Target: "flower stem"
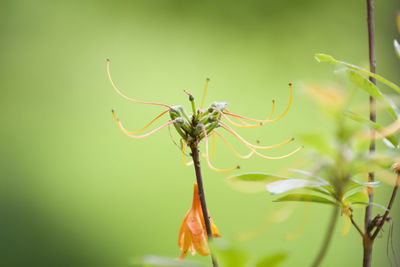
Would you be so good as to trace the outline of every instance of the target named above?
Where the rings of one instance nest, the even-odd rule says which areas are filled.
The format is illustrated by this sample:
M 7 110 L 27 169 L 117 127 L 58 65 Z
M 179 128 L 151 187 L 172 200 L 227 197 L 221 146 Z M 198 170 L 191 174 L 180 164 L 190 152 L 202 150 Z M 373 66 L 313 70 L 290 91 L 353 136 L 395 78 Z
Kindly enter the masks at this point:
M 373 239 L 370 238 L 370 233 L 369 231 L 372 218 L 372 204 L 374 197 L 374 193 L 373 188 L 369 188 L 368 192 L 370 205 L 366 207 L 364 223 L 365 231 L 365 235 L 363 239 L 364 252 L 363 259 L 363 267 L 370 267 L 372 262 Z M 366 0 L 367 10 L 368 41 L 369 47 L 369 54 L 370 70 L 372 73 L 376 73 L 375 41 L 374 35 L 374 4 L 373 0 Z M 372 122 L 376 122 L 376 101 L 371 95 L 369 99 L 370 109 L 370 119 Z M 375 152 L 375 133 L 374 129 L 371 129 L 371 140 L 369 150 L 370 155 L 373 155 Z M 369 182 L 374 182 L 374 172 L 369 172 Z M 369 76 L 370 83 L 376 84 L 375 78 Z
M 214 239 L 213 238 L 210 221 L 209 219 L 207 207 L 205 197 L 203 184 L 199 157 L 199 152 L 198 148 L 197 143 L 195 143 L 190 146 L 192 152 L 191 155 L 192 156 L 196 175 L 196 178 L 198 186 L 198 192 L 202 210 L 203 215 L 206 229 L 208 238 L 209 243 L 210 242 Z M 218 267 L 218 264 L 215 257 L 211 254 L 212 262 L 214 267 Z
M 317 257 L 314 262 L 313 261 L 312 267 L 316 267 L 319 266 L 325 256 L 332 238 L 337 220 L 339 212 L 339 206 L 337 205 L 335 205 L 329 227 L 326 234 L 324 242 L 321 249 L 320 250 Z

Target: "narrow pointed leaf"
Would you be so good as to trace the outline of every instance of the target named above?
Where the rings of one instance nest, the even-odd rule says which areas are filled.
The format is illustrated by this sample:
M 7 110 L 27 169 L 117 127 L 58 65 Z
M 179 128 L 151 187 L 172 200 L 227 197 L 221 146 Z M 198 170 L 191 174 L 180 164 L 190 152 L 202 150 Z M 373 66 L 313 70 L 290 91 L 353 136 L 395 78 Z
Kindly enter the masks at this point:
M 362 202 L 368 202 L 368 194 L 363 192 L 356 192 L 352 194 L 345 197 L 344 199 L 347 203 Z
M 369 205 L 373 206 L 378 207 L 386 211 L 389 210 L 386 207 L 380 204 L 372 202 L 373 203 L 365 202 L 356 201 L 354 202 L 349 203 L 352 205 L 358 205 L 356 204 L 360 205 L 369 206 Z
M 287 192 L 292 190 L 304 188 L 311 188 L 323 186 L 328 185 L 326 182 L 316 181 L 301 179 L 284 179 L 286 180 L 281 180 L 270 183 L 266 185 L 266 189 L 272 194 L 278 194 Z
M 392 115 L 394 119 L 398 119 L 398 114 L 394 108 L 394 104 L 390 101 L 390 99 L 383 94 L 379 89 L 377 86 L 372 83 L 366 78 L 357 72 L 356 71 L 347 69 L 346 72 L 351 82 L 356 85 L 362 89 L 371 96 L 380 101 L 385 105 L 385 109 Z
M 289 194 L 287 195 L 282 197 L 275 200 L 274 201 L 274 202 L 293 201 L 306 202 L 310 202 L 326 204 L 336 205 L 336 202 L 327 198 L 320 196 L 313 195 L 309 194 Z
M 245 173 L 228 177 L 227 181 L 228 181 L 232 188 L 238 191 L 250 193 L 265 192 L 265 186 L 268 184 L 280 180 L 287 179 L 289 178 L 270 174 L 261 173 Z
M 360 67 L 341 61 L 337 60 L 331 56 L 330 55 L 322 54 L 317 54 L 313 57 L 319 62 L 329 62 L 335 64 L 344 66 L 350 69 L 355 70 L 364 75 L 373 77 L 377 80 L 390 87 L 399 93 L 400 93 L 400 87 L 393 83 L 387 80 L 378 74 L 372 73 L 369 71 Z
M 394 45 L 395 51 L 398 57 L 400 58 L 400 45 L 397 40 L 394 40 Z
M 350 111 L 347 111 L 343 114 L 349 118 L 360 123 L 367 125 L 373 128 L 373 129 L 382 131 L 385 128 L 380 125 L 376 123 L 355 113 Z M 390 142 L 393 146 L 397 147 L 398 146 L 398 142 L 396 138 L 392 135 L 393 136 L 386 136 L 385 139 Z

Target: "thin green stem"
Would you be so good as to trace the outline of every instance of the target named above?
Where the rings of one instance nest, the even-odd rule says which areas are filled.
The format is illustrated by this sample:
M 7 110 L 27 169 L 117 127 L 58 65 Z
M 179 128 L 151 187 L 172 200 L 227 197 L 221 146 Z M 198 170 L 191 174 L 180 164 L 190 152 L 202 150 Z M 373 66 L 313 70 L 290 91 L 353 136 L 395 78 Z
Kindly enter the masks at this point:
M 312 267 L 316 267 L 319 266 L 325 256 L 331 241 L 334 231 L 339 213 L 339 209 L 340 209 L 339 205 L 335 205 L 332 215 L 330 223 L 322 246 L 317 256 L 312 265 Z

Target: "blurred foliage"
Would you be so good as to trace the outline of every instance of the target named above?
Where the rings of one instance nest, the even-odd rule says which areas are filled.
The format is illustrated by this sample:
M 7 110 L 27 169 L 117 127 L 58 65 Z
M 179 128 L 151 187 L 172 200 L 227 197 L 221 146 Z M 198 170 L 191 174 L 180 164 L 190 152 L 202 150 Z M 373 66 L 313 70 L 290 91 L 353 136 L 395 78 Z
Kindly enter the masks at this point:
M 210 1 L 156 0 L 152 1 L 58 0 L 1 0 L 0 5 L 1 57 L 2 89 L 0 93 L 0 115 L 3 122 L 0 145 L 2 153 L 0 164 L 1 259 L 4 266 L 102 266 L 125 267 L 131 265 L 130 259 L 144 255 L 178 256 L 177 236 L 182 217 L 188 209 L 194 177 L 192 167 L 182 167 L 179 150 L 169 143 L 168 133 L 164 132 L 141 141 L 130 140 L 120 133 L 112 119 L 111 108 L 118 108 L 119 115 L 129 128 L 139 128 L 160 110 L 126 101 L 113 92 L 106 75 L 106 57 L 113 60 L 113 78 L 125 94 L 140 99 L 151 99 L 173 104 L 187 101 L 182 89 L 190 90 L 196 96 L 201 94 L 206 76 L 211 78 L 209 91 L 216 100 L 228 101 L 240 112 L 262 116 L 268 112 L 272 98 L 276 100 L 276 112 L 282 111 L 288 99 L 287 82 L 294 82 L 294 103 L 284 121 L 250 133 L 248 138 L 269 145 L 306 131 L 318 136 L 331 130 L 331 125 L 310 102 L 309 96 L 301 93 L 301 82 L 321 82 L 333 79 L 325 67 L 314 62 L 312 55 L 317 51 L 339 56 L 360 66 L 367 65 L 367 51 L 364 3 L 357 1 L 297 1 L 293 0 L 281 1 Z M 290 220 L 281 220 L 254 238 L 241 243 L 258 258 L 286 250 L 289 256 L 281 266 L 303 266 L 309 264 L 308 251 L 319 248 L 320 233 L 325 229 L 326 208 L 321 205 L 311 205 L 309 219 L 319 224 L 305 227 L 303 236 L 290 241 L 284 238 L 299 227 L 299 222 L 292 217 L 303 218 L 305 211 L 292 202 L 270 204 L 271 197 L 266 194 L 238 194 L 225 185 L 224 176 L 216 174 L 204 168 L 205 184 L 209 208 L 224 237 L 234 241 L 238 233 L 254 229 L 267 217 L 283 206 L 292 209 Z M 395 12 L 400 8 L 398 0 L 376 1 L 376 26 L 378 69 L 389 80 L 399 83 L 399 62 L 393 55 L 393 39 L 398 36 L 394 21 Z M 222 142 L 217 143 L 216 162 L 225 166 L 239 163 L 244 171 L 276 173 L 303 160 L 304 153 L 282 161 L 269 161 L 256 158 L 250 161 L 237 160 Z M 327 267 L 343 264 L 342 255 L 349 267 L 360 263 L 359 237 L 351 233 L 345 238 L 338 238 L 326 260 Z M 376 266 L 387 266 L 385 237 L 378 241 L 373 259 Z M 385 201 L 389 186 L 382 184 L 375 199 L 379 203 Z M 385 111 L 378 113 L 378 124 L 387 125 L 393 120 Z M 367 98 L 364 93 L 354 97 L 363 104 Z M 209 263 L 209 259 L 194 255 L 193 260 Z M 367 114 L 365 107 L 360 105 L 361 112 L 356 114 Z M 282 148 L 276 155 L 289 151 Z

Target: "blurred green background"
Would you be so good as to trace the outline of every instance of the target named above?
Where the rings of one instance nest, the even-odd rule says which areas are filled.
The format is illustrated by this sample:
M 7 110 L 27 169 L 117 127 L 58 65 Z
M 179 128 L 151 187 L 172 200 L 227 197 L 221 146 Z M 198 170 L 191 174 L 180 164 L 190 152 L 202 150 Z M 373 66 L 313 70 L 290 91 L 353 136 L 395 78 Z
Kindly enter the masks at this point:
M 4 124 L 1 130 L 0 193 L 0 261 L 2 266 L 129 266 L 132 258 L 147 254 L 174 257 L 178 256 L 177 237 L 181 221 L 190 205 L 194 179 L 194 169 L 182 165 L 179 151 L 170 141 L 167 129 L 141 141 L 130 139 L 121 133 L 111 117 L 112 107 L 128 129 L 139 129 L 164 109 L 126 101 L 113 91 L 106 77 L 106 58 L 110 58 L 113 78 L 124 93 L 137 99 L 157 101 L 172 104 L 189 104 L 182 90 L 187 89 L 200 99 L 206 76 L 211 78 L 207 101 L 229 101 L 230 111 L 262 118 L 268 113 L 272 99 L 277 100 L 276 115 L 283 111 L 288 101 L 288 81 L 295 84 L 294 102 L 289 114 L 279 122 L 256 129 L 238 131 L 250 141 L 259 140 L 264 144 L 275 144 L 305 131 L 323 131 L 330 128 L 315 106 L 299 89 L 302 83 L 334 79 L 331 66 L 314 62 L 313 54 L 323 52 L 356 64 L 366 66 L 368 59 L 365 1 L 297 1 L 293 0 L 209 1 L 158 0 L 144 1 L 44 1 L 0 0 L 1 53 L 1 118 Z M 288 253 L 289 258 L 282 266 L 308 266 L 320 247 L 331 211 L 318 205 L 290 205 L 294 211 L 287 220 L 268 226 L 261 234 L 250 240 L 238 242 L 238 234 L 253 231 L 265 223 L 271 213 L 285 205 L 270 202 L 273 198 L 268 193 L 246 194 L 235 191 L 226 184 L 227 174 L 214 173 L 203 164 L 206 193 L 209 209 L 222 235 L 257 257 L 278 252 Z M 377 70 L 387 78 L 398 83 L 400 66 L 392 47 L 393 39 L 398 37 L 395 25 L 395 15 L 400 6 L 397 0 L 376 1 Z M 342 218 L 323 266 L 360 266 L 362 255 L 361 239 L 353 229 L 344 237 L 338 235 L 344 222 Z M 269 161 L 255 157 L 249 160 L 239 160 L 219 141 L 213 165 L 223 168 L 240 164 L 243 171 L 278 173 L 305 156 L 303 151 L 291 158 L 278 161 Z M 374 266 L 388 266 L 386 236 L 375 243 Z M 285 235 L 296 232 L 308 209 L 311 213 L 304 231 L 296 240 L 286 240 Z M 395 248 L 399 248 L 399 205 L 397 200 L 394 227 Z M 377 202 L 386 203 L 390 187 L 384 184 L 378 191 Z M 271 155 L 280 155 L 295 149 L 296 143 L 271 151 Z M 209 263 L 209 258 L 187 257 Z

